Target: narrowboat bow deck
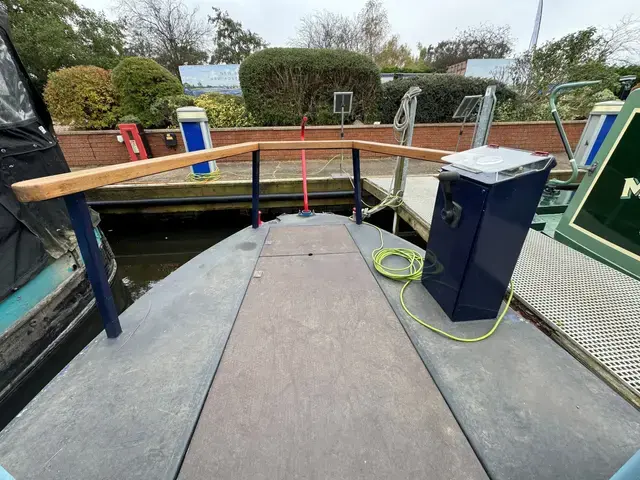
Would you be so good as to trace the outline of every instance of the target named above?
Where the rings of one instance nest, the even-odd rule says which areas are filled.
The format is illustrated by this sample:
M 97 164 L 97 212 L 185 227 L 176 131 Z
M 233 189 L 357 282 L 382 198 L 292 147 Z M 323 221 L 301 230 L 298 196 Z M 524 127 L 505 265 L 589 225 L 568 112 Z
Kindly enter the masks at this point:
M 114 340 L 100 334 L 0 435 L 0 456 L 3 466 L 17 478 L 168 478 L 193 479 L 216 478 L 544 478 L 607 479 L 635 452 L 640 427 L 636 410 L 544 334 L 512 310 L 495 334 L 483 343 L 457 344 L 430 332 L 408 318 L 399 304 L 400 284 L 376 274 L 369 253 L 379 245 L 378 230 L 332 214 L 305 218 L 289 215 L 254 229 L 248 228 L 209 249 L 167 277 L 120 316 L 123 333 Z M 486 321 L 452 323 L 417 281 L 407 290 L 406 299 L 414 313 L 458 335 L 477 336 L 489 328 Z M 405 241 L 385 232 L 383 241 L 392 248 L 409 246 Z

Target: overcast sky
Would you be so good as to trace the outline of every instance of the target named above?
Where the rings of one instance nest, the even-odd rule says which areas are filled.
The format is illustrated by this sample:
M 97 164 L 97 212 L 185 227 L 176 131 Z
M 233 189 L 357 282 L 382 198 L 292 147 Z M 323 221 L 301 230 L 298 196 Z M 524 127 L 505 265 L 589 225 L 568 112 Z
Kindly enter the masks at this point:
M 414 50 L 417 43 L 430 44 L 452 37 L 458 30 L 484 22 L 490 22 L 498 25 L 509 24 L 513 35 L 517 39 L 516 50 L 521 51 L 528 47 L 532 31 L 538 0 L 417 0 L 399 1 L 383 0 L 387 9 L 393 33 L 399 34 L 402 42 L 409 44 Z M 243 26 L 257 32 L 272 46 L 287 46 L 288 40 L 294 36 L 300 18 L 316 10 L 326 9 L 348 15 L 355 15 L 366 1 L 340 0 L 186 0 L 190 6 L 197 6 L 205 18 L 212 5 L 228 11 L 233 19 L 242 22 Z M 624 14 L 639 13 L 638 0 L 545 0 L 539 43 L 590 26 L 614 25 Z M 104 11 L 112 18 L 114 10 L 114 0 L 78 0 L 85 6 Z

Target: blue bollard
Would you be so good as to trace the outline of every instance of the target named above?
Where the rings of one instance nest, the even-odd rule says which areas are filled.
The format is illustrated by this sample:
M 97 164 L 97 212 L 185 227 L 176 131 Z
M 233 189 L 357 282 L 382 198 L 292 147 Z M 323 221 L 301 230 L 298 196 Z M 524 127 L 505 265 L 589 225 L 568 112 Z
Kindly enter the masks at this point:
M 180 107 L 176 111 L 186 151 L 189 152 L 212 148 L 211 136 L 208 122 L 205 110 L 199 107 Z M 215 161 L 209 161 L 196 164 L 191 166 L 192 173 L 195 175 L 204 175 L 212 173 L 218 169 L 217 165 Z

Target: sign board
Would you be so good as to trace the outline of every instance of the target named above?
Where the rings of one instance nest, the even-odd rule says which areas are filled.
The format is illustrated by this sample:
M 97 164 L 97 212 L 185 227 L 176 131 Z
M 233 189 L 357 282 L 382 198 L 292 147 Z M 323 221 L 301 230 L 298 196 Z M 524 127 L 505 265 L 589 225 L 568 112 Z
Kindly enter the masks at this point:
M 239 79 L 239 64 L 223 64 L 221 65 L 183 65 L 179 66 L 179 71 L 185 94 L 196 96 L 206 93 L 218 93 L 232 95 L 242 95 Z
M 334 92 L 334 113 L 340 114 L 344 112 L 346 114 L 350 113 L 352 104 L 353 94 L 352 92 Z

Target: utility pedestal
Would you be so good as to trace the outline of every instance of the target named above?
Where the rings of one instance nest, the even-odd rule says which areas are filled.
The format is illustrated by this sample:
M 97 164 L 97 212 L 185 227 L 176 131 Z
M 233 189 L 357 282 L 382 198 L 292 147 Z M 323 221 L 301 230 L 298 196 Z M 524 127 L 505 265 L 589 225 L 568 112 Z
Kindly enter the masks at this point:
M 550 171 L 556 164 L 555 159 L 549 155 L 493 146 L 485 146 L 443 157 L 452 164 L 442 168 L 440 175 L 440 188 L 437 195 L 427 247 L 422 283 L 452 321 L 461 321 L 496 318 Z

